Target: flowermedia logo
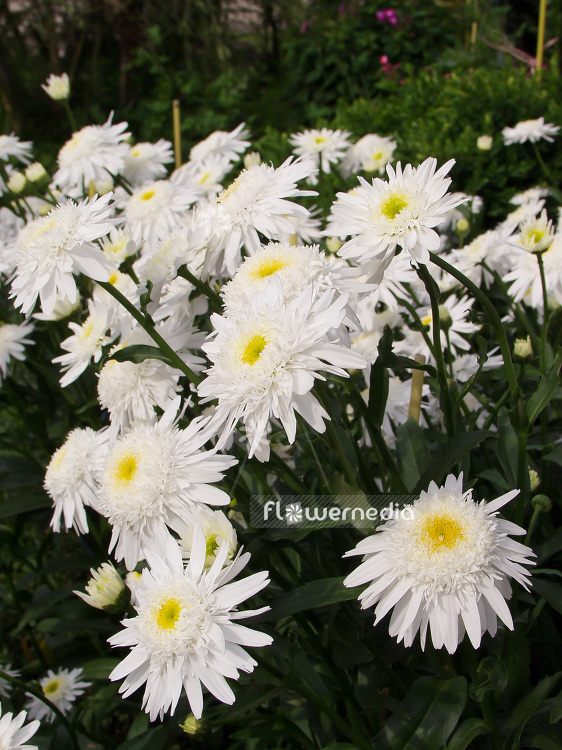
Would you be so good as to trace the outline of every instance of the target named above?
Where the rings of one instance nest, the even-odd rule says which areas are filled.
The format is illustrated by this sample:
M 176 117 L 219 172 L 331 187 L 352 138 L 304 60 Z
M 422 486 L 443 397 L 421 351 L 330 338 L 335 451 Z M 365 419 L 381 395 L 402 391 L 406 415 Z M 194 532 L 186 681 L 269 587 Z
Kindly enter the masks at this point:
M 270 496 L 256 495 L 251 497 L 250 510 L 251 525 L 256 528 L 284 528 L 289 529 L 341 527 L 371 529 L 379 523 L 396 518 L 413 518 L 413 509 L 411 505 L 418 497 L 414 495 L 398 495 L 383 494 L 370 496 L 362 495 L 316 495 L 304 496 L 300 495 Z

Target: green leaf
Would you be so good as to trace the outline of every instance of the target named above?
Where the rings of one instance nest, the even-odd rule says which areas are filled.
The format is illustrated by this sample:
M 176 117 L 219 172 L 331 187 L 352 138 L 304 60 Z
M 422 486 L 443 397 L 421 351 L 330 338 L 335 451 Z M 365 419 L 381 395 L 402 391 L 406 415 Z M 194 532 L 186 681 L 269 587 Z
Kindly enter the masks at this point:
M 541 564 L 548 559 L 557 553 L 562 550 L 562 528 L 560 528 L 547 540 L 535 548 L 535 552 L 537 556 L 537 563 Z
M 417 422 L 410 418 L 398 428 L 396 438 L 396 447 L 401 474 L 408 491 L 412 491 L 432 459 L 422 430 Z
M 381 426 L 384 418 L 389 389 L 389 378 L 388 371 L 379 357 L 371 368 L 369 387 L 368 412 L 368 417 L 370 422 L 378 427 Z
M 498 413 L 498 435 L 496 452 L 508 484 L 512 488 L 516 487 L 517 483 L 517 437 L 510 422 L 507 410 L 503 406 Z
M 122 362 L 129 361 L 138 364 L 148 359 L 155 359 L 160 360 L 173 367 L 173 365 L 167 356 L 157 347 L 149 345 L 131 345 L 117 351 L 107 359 Z
M 121 659 L 114 657 L 109 657 L 105 658 L 98 658 L 82 664 L 85 679 L 94 680 L 106 680 L 111 672 L 121 661 Z
M 420 363 L 414 360 L 404 356 L 394 354 L 392 350 L 393 337 L 391 327 L 385 326 L 383 335 L 380 340 L 378 346 L 378 356 L 377 363 L 380 359 L 381 366 L 395 368 L 401 367 L 408 369 L 418 369 L 426 372 L 433 377 L 437 379 L 437 371 L 434 366 Z
M 435 459 L 429 464 L 414 488 L 415 493 L 427 488 L 431 480 L 439 484 L 446 474 L 450 473 L 451 469 L 475 447 L 484 440 L 495 435 L 491 431 L 485 430 L 479 430 L 461 435 L 449 441 L 445 446 L 440 448 Z
M 560 370 L 562 366 L 562 348 L 559 346 L 554 363 L 547 373 L 541 379 L 537 389 L 528 402 L 529 421 L 531 426 L 542 411 L 545 408 L 560 385 Z
M 494 655 L 483 659 L 478 666 L 475 680 L 471 685 L 469 691 L 470 697 L 477 702 L 481 702 L 489 691 L 502 693 L 506 686 L 508 678 L 507 670 L 498 656 Z
M 558 612 L 562 614 L 562 586 L 537 578 L 533 577 L 533 590 L 546 600 L 549 605 Z
M 476 718 L 470 718 L 461 723 L 451 738 L 447 746 L 447 750 L 465 750 L 476 737 L 489 733 L 489 728 L 483 720 Z
M 253 622 L 260 621 L 272 621 L 299 612 L 329 605 L 344 601 L 349 601 L 357 598 L 363 587 L 346 588 L 343 584 L 344 576 L 313 581 L 280 596 L 272 602 L 270 610 L 253 618 Z
M 561 671 L 541 680 L 530 693 L 523 698 L 514 709 L 508 719 L 504 721 L 500 727 L 500 732 L 505 739 L 504 746 L 507 750 L 519 750 L 521 735 L 525 726 L 534 713 L 539 709 L 550 692 L 559 680 L 562 673 Z
M 127 740 L 116 748 L 116 750 L 164 750 L 164 748 L 168 748 L 170 744 L 168 727 L 160 726 L 151 729 L 147 732 Z
M 557 445 L 552 451 L 543 457 L 543 460 L 553 462 L 562 467 L 562 445 Z
M 33 511 L 46 508 L 51 506 L 51 500 L 46 494 L 28 497 L 22 497 L 18 500 L 10 501 L 0 504 L 0 518 L 6 518 Z
M 406 695 L 402 704 L 402 711 L 395 713 L 384 725 L 380 733 L 375 737 L 374 746 L 379 750 L 414 750 L 443 748 L 456 725 L 466 704 L 467 696 L 467 685 L 464 677 L 461 676 L 445 680 L 432 677 L 423 677 L 416 680 Z

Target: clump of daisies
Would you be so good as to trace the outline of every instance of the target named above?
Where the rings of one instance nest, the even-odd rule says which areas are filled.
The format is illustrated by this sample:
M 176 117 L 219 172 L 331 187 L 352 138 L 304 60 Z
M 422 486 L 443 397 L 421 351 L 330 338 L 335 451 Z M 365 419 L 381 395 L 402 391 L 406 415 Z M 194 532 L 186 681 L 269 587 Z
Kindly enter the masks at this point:
M 511 595 L 510 577 L 528 590 L 530 573 L 525 566 L 534 565 L 532 549 L 508 537 L 525 533 L 524 529 L 497 517 L 497 511 L 517 495 L 520 490 L 513 490 L 490 502 L 474 502 L 471 490 L 462 491 L 462 473 L 458 478 L 450 474 L 441 488 L 433 482 L 409 508 L 411 512 L 385 522 L 376 533 L 361 542 L 345 556 L 364 556 L 360 566 L 344 580 L 347 587 L 368 584 L 359 597 L 363 609 L 375 605 L 375 625 L 392 609 L 388 633 L 410 647 L 419 630 L 423 650 L 429 628 L 433 646 L 454 652 L 466 633 L 475 649 L 479 647 L 483 633 L 496 634 L 499 618 L 507 628 L 513 629 L 513 621 L 506 601 Z

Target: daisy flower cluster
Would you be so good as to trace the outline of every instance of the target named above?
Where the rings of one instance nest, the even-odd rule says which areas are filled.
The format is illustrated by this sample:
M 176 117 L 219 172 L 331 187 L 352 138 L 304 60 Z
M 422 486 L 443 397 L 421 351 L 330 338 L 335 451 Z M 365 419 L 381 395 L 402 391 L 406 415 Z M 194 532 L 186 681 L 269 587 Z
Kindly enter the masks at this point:
M 550 307 L 562 305 L 562 244 L 560 221 L 549 215 L 543 188 L 513 196 L 513 210 L 495 227 L 470 235 L 470 221 L 484 209 L 480 197 L 452 191 L 454 159 L 440 165 L 432 156 L 417 164 L 392 163 L 397 142 L 372 132 L 353 142 L 350 132 L 325 128 L 293 134 L 285 145 L 294 152 L 276 167 L 253 154 L 241 161 L 251 142 L 244 122 L 229 132 L 217 131 L 191 149 L 188 162 L 170 172 L 174 152 L 168 141 L 134 143 L 126 122 L 114 123 L 112 114 L 104 124 L 83 127 L 60 149 L 56 172 L 45 181 L 43 197 L 24 201 L 12 190 L 10 216 L 1 213 L 0 268 L 19 321 L 0 325 L 0 370 L 3 380 L 25 360 L 25 349 L 44 331 L 65 330 L 52 361 L 69 401 L 89 393 L 88 419 L 77 417 L 45 467 L 44 488 L 52 503 L 51 531 L 85 534 L 107 528 L 107 562 L 91 569 L 91 577 L 76 594 L 85 603 L 108 614 L 129 611 L 108 645 L 128 652 L 110 674 L 125 699 L 143 687 L 142 707 L 152 720 L 174 713 L 185 697 L 196 720 L 204 713 L 204 690 L 226 705 L 236 700 L 231 682 L 258 666 L 249 650 L 270 645 L 273 636 L 237 622 L 266 612 L 267 606 L 244 608 L 270 581 L 239 543 L 248 531 L 247 513 L 234 511 L 234 490 L 251 495 L 264 488 L 279 494 L 273 462 L 282 465 L 293 486 L 334 491 L 324 473 L 324 447 L 332 449 L 340 478 L 387 490 L 386 466 L 374 477 L 369 467 L 379 452 L 391 471 L 406 422 L 418 418 L 423 430 L 449 431 L 451 402 L 468 430 L 498 431 L 498 410 L 481 383 L 487 370 L 493 383 L 504 377 L 505 355 L 483 336 L 482 307 L 459 278 L 482 290 L 499 283 L 511 299 L 511 316 L 530 313 L 540 325 Z M 374 605 L 377 622 L 393 609 L 389 634 L 410 647 L 419 631 L 423 648 L 429 630 L 434 647 L 454 652 L 466 633 L 476 649 L 485 633 L 514 625 L 507 603 L 511 578 L 527 589 L 531 549 L 508 538 L 524 530 L 496 515 L 517 494 L 515 489 L 488 503 L 478 503 L 452 474 L 441 488 L 433 481 L 412 505 L 411 518 L 390 521 L 346 554 L 363 556 L 363 563 L 345 579 L 348 586 L 367 585 L 360 597 L 363 608 Z M 79 668 L 59 668 L 39 681 L 45 697 L 65 715 L 90 686 Z M 354 186 L 338 193 L 324 215 L 315 205 L 319 174 L 335 171 Z M 31 145 L 3 135 L 0 160 L 32 161 Z M 29 718 L 51 722 L 55 717 L 48 705 L 29 695 Z M 49 80 L 47 94 L 62 99 L 64 81 Z M 302 443 L 314 458 L 314 472 L 305 473 Z M 24 741 L 31 735 L 19 715 L 13 722 Z M 429 374 L 424 383 L 413 377 L 417 366 Z M 553 126 L 541 124 L 542 137 L 554 137 Z M 376 425 L 373 420 L 377 400 L 383 403 Z M 454 273 L 437 270 L 436 257 Z

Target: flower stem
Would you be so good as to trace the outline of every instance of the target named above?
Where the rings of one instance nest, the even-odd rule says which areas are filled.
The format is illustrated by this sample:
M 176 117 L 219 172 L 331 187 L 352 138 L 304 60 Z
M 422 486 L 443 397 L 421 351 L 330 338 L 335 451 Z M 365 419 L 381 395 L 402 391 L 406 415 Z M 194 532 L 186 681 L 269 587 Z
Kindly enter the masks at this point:
M 490 321 L 496 332 L 505 368 L 510 392 L 513 398 L 518 387 L 516 375 L 512 360 L 509 346 L 503 325 L 499 315 L 494 306 L 483 291 L 467 277 L 439 256 L 430 253 L 431 261 L 440 268 L 448 273 L 456 279 L 468 289 L 479 302 L 488 314 Z
M 547 340 L 548 318 L 548 297 L 546 283 L 544 264 L 542 256 L 542 253 L 537 253 L 537 259 L 539 267 L 542 291 L 543 299 L 543 319 L 541 329 L 540 363 L 540 370 L 542 375 L 546 375 L 546 352 Z
M 201 380 L 183 361 L 155 329 L 153 323 L 144 315 L 118 290 L 111 283 L 98 281 L 97 283 L 123 305 L 132 316 L 153 340 L 161 350 L 168 358 L 174 367 L 181 371 L 193 384 L 198 385 Z
M 209 285 L 199 279 L 192 273 L 188 270 L 185 264 L 178 269 L 177 274 L 188 281 L 201 293 L 206 296 L 213 305 L 219 310 L 221 310 L 223 305 L 221 298 L 217 293 L 213 291 Z
M 439 382 L 443 400 L 445 423 L 448 437 L 454 437 L 455 432 L 454 417 L 453 411 L 454 407 L 447 376 L 442 350 L 438 290 L 437 284 L 429 272 L 426 265 L 419 265 L 417 269 L 417 274 L 424 284 L 430 298 L 432 317 L 433 346 L 436 363 Z

